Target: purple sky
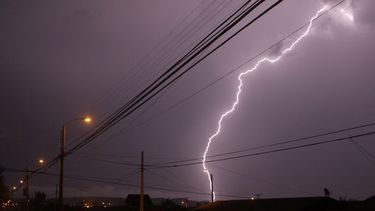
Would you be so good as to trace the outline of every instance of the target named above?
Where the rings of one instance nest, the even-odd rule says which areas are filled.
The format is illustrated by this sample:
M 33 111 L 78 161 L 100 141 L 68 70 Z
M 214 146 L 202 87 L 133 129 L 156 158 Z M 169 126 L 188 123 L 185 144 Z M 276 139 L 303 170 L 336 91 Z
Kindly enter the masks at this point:
M 19 1 L 5 0 L 0 2 L 0 164 L 5 167 L 23 169 L 36 158 L 53 159 L 58 153 L 60 129 L 64 122 L 85 115 L 91 115 L 95 125 L 126 102 L 180 56 L 243 1 L 185 1 L 165 0 L 151 1 Z M 234 151 L 374 122 L 375 64 L 375 22 L 374 5 L 371 0 L 347 1 L 314 23 L 311 33 L 289 54 L 276 64 L 266 64 L 245 77 L 240 102 L 235 112 L 223 122 L 222 132 L 209 150 L 210 155 Z M 229 108 L 235 97 L 238 73 L 255 65 L 250 62 L 224 79 L 187 101 L 150 120 L 155 115 L 224 75 L 307 22 L 326 3 L 333 4 L 340 1 L 289 0 L 282 3 L 197 66 L 169 89 L 153 104 L 146 105 L 142 110 L 148 108 L 144 113 L 139 112 L 124 120 L 90 144 L 66 159 L 66 175 L 117 179 L 123 183 L 139 185 L 139 176 L 134 168 L 95 161 L 90 158 L 130 163 L 139 163 L 141 150 L 145 152 L 145 162 L 149 164 L 202 157 L 208 138 L 215 131 L 220 114 Z M 367 157 L 350 140 L 320 146 L 214 163 L 209 167 L 214 176 L 216 193 L 226 195 L 250 196 L 258 192 L 264 197 L 280 197 L 322 195 L 324 186 L 330 189 L 335 197 L 363 199 L 375 194 L 375 160 Z M 184 167 L 148 170 L 145 174 L 145 186 L 156 186 L 205 193 L 209 192 L 208 182 L 200 164 Z M 125 196 L 129 193 L 138 192 L 138 188 L 65 179 L 65 196 L 88 195 Z M 42 190 L 53 197 L 57 177 L 38 175 L 30 180 L 32 191 Z M 208 200 L 209 196 L 145 189 L 153 197 L 188 197 L 194 199 Z M 67 144 L 92 127 L 76 122 L 68 125 Z M 356 139 L 362 147 L 375 154 L 374 135 Z M 372 127 L 313 140 L 321 141 L 375 130 Z M 276 55 L 301 34 L 295 34 L 276 48 L 269 51 L 265 55 Z M 16 184 L 23 174 L 6 172 L 7 185 Z M 345 16 L 341 9 L 353 14 L 354 22 Z M 57 166 L 50 169 L 49 173 L 58 173 Z M 218 195 L 217 199 L 230 199 Z

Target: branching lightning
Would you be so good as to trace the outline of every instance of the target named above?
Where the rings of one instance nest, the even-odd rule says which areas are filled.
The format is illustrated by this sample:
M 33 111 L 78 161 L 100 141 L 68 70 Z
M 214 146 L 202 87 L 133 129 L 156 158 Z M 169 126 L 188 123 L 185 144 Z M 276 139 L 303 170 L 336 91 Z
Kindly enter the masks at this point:
M 273 63 L 278 61 L 286 54 L 293 50 L 298 43 L 305 37 L 309 34 L 311 28 L 314 20 L 320 16 L 324 11 L 328 9 L 328 6 L 325 6 L 317 12 L 314 17 L 310 18 L 309 24 L 303 34 L 298 37 L 289 47 L 285 49 L 275 58 L 271 58 L 265 57 L 257 61 L 255 65 L 252 68 L 240 73 L 238 77 L 239 83 L 236 95 L 235 100 L 230 109 L 221 114 L 220 118 L 218 122 L 218 126 L 216 131 L 213 135 L 209 137 L 208 142 L 204 151 L 202 164 L 204 173 L 206 173 L 210 184 L 210 189 L 212 186 L 212 181 L 210 176 L 210 172 L 206 165 L 206 159 L 207 153 L 215 137 L 219 135 L 221 131 L 222 122 L 228 115 L 234 111 L 239 102 L 241 92 L 242 92 L 243 79 L 242 78 L 249 73 L 256 70 L 260 65 L 266 62 Z M 215 193 L 213 193 L 214 199 L 215 201 Z

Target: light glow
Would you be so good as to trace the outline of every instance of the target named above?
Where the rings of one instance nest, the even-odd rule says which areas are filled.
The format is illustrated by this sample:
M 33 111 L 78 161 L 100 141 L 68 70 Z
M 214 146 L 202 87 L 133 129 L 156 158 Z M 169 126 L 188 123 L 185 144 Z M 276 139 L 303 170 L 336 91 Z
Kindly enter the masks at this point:
M 83 119 L 85 123 L 91 123 L 92 119 L 90 117 L 86 117 Z
M 266 62 L 270 63 L 274 63 L 278 61 L 286 54 L 293 50 L 296 45 L 305 37 L 309 34 L 313 21 L 321 15 L 325 11 L 328 9 L 328 6 L 325 6 L 319 10 L 315 15 L 315 16 L 310 19 L 309 24 L 307 28 L 304 33 L 297 38 L 290 46 L 282 51 L 276 58 L 272 58 L 264 57 L 257 61 L 253 67 L 245 71 L 240 73 L 238 77 L 239 83 L 235 97 L 235 100 L 232 105 L 230 109 L 221 114 L 218 122 L 218 126 L 215 133 L 209 137 L 203 156 L 202 164 L 203 168 L 203 172 L 207 175 L 209 182 L 210 190 L 212 186 L 211 176 L 210 178 L 210 172 L 206 165 L 206 160 L 208 151 L 215 137 L 219 135 L 221 131 L 222 126 L 222 122 L 228 115 L 234 111 L 239 102 L 239 98 L 242 91 L 243 81 L 243 77 L 249 73 L 254 71 L 262 64 Z M 215 192 L 213 192 L 213 196 L 214 202 L 216 198 Z
M 346 10 L 342 9 L 340 10 L 343 15 L 344 13 L 344 16 L 348 18 L 350 21 L 354 21 L 354 17 L 352 13 L 351 13 Z

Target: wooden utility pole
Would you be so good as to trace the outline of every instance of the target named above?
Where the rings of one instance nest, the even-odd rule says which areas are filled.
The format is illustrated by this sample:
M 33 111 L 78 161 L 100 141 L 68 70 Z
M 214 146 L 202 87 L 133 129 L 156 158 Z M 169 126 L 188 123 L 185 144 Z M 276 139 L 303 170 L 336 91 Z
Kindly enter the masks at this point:
M 59 211 L 63 211 L 63 188 L 64 166 L 65 148 L 66 131 L 66 127 L 64 124 L 61 132 L 61 136 L 60 155 L 60 163 L 59 182 L 59 204 L 58 202 Z
M 144 211 L 144 154 L 142 150 L 141 155 L 141 182 L 140 199 L 140 211 Z
M 214 202 L 214 193 L 213 178 L 213 174 L 210 174 L 211 182 L 211 202 Z

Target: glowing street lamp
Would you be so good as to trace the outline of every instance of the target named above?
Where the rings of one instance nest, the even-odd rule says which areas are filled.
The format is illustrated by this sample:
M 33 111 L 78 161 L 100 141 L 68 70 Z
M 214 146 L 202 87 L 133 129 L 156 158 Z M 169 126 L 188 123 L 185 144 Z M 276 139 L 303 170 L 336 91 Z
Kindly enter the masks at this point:
M 85 123 L 91 123 L 92 119 L 89 117 L 84 117 L 83 120 Z
M 44 164 L 44 160 L 43 159 L 39 159 L 38 162 L 40 164 Z
M 63 124 L 61 134 L 60 156 L 60 163 L 59 182 L 59 202 L 58 206 L 60 211 L 63 211 L 63 185 L 64 169 L 64 165 L 65 149 L 66 137 L 67 129 L 67 125 L 70 123 L 78 120 L 88 124 L 89 122 L 90 124 L 92 120 L 90 117 L 86 116 L 87 117 L 78 118 L 71 120 Z

